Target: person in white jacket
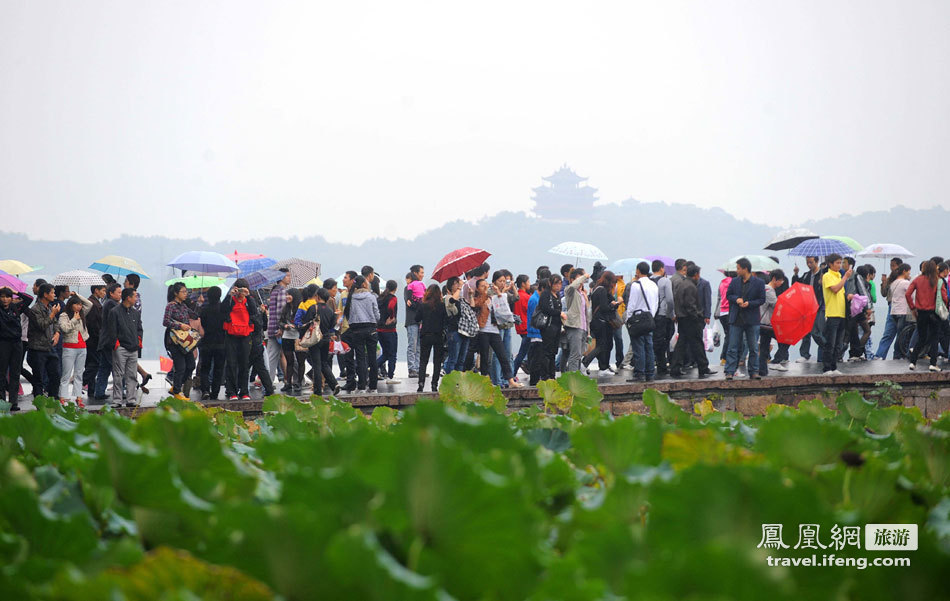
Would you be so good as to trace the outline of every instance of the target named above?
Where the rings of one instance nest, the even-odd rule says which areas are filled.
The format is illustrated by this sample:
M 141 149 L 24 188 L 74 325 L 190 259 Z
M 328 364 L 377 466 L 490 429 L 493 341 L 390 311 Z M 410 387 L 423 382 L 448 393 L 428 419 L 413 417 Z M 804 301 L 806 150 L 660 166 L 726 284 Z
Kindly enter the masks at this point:
M 85 320 L 86 316 L 92 308 L 92 302 L 74 292 L 66 302 L 65 309 L 59 316 L 57 322 L 57 328 L 61 335 L 63 347 L 62 366 L 62 374 L 60 382 L 60 401 L 64 406 L 71 398 L 80 409 L 85 406 L 82 397 L 82 375 L 84 370 L 87 351 L 86 344 L 89 339 L 89 333 Z M 73 385 L 73 395 L 69 394 L 69 386 L 71 380 Z

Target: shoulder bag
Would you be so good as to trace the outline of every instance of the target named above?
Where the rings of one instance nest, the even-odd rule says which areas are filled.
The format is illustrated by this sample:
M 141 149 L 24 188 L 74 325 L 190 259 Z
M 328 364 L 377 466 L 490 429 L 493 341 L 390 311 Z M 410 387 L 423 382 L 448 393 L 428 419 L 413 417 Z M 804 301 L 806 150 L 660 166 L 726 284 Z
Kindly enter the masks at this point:
M 938 284 L 936 288 L 935 313 L 940 320 L 947 320 L 950 315 L 950 311 L 944 302 L 942 296 L 942 292 L 944 281 L 938 278 Z
M 295 342 L 295 350 L 307 350 L 318 344 L 322 341 L 322 333 L 319 324 L 319 318 L 317 316 Z
M 478 332 L 478 321 L 473 309 L 466 301 L 462 300 L 459 304 L 459 309 L 460 313 L 458 327 L 459 334 L 468 338 L 474 338 Z
M 633 312 L 626 323 L 630 337 L 632 338 L 654 332 L 655 326 L 655 322 L 652 310 L 646 297 L 643 288 L 642 284 L 638 279 L 637 283 L 640 288 L 642 297 L 647 305 L 648 311 L 637 310 Z
M 173 329 L 169 329 L 171 342 L 186 352 L 191 352 L 198 344 L 200 340 L 200 337 L 197 330 L 193 329 L 186 331 L 175 328 Z

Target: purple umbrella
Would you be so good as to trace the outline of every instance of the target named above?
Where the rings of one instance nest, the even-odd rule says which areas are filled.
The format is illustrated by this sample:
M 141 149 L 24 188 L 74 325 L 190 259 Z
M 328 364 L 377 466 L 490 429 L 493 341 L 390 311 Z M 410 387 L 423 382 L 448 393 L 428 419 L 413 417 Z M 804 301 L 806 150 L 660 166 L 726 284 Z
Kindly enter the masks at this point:
M 3 271 L 0 271 L 0 287 L 8 287 L 17 292 L 25 292 L 27 288 L 27 283 L 16 277 Z
M 674 273 L 674 261 L 671 257 L 660 255 L 648 255 L 644 257 L 647 261 L 653 262 L 657 260 L 663 262 L 666 271 L 668 275 Z

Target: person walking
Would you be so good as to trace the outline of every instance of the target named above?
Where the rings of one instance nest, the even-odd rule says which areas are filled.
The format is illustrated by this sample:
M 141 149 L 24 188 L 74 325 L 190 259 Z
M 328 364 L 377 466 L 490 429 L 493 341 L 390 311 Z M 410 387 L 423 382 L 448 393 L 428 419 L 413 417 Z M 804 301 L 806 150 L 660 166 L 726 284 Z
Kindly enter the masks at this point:
M 583 354 L 586 349 L 590 321 L 592 313 L 588 297 L 584 285 L 590 276 L 581 268 L 574 268 L 570 273 L 570 282 L 563 294 L 563 303 L 566 308 L 565 313 L 564 332 L 566 340 L 566 364 L 562 363 L 561 368 L 562 373 L 580 370 Z
M 57 328 L 60 333 L 63 347 L 62 375 L 60 382 L 60 403 L 65 406 L 71 399 L 80 409 L 85 407 L 82 396 L 82 376 L 85 366 L 87 342 L 89 338 L 89 332 L 86 323 L 86 317 L 92 307 L 92 302 L 75 293 L 67 300 L 64 311 L 59 314 Z M 68 393 L 72 383 L 72 394 Z
M 518 350 L 513 363 L 512 370 L 516 378 L 519 371 L 524 365 L 526 374 L 530 369 L 530 363 L 526 360 L 530 346 L 527 333 L 528 324 L 527 313 L 527 308 L 531 294 L 529 293 L 530 283 L 530 279 L 528 275 L 520 274 L 515 278 L 515 289 L 517 296 L 517 300 L 513 308 L 513 312 L 518 318 L 515 324 L 515 332 L 520 338 L 520 342 Z
M 534 362 L 530 365 L 529 385 L 536 386 L 541 380 L 551 380 L 555 378 L 555 364 L 562 324 L 566 321 L 566 316 L 562 309 L 562 300 L 560 294 L 563 280 L 557 276 L 551 276 L 548 271 L 547 276 L 538 280 L 537 302 L 530 312 L 533 320 L 535 310 L 545 316 L 541 319 L 540 328 L 531 327 L 538 332 L 540 337 L 540 343 L 533 343 L 541 347 L 534 352 Z
M 377 334 L 382 351 L 377 363 L 378 370 L 381 378 L 390 380 L 394 379 L 397 360 L 398 342 L 397 328 L 399 303 L 395 293 L 399 284 L 394 280 L 388 280 L 385 285 L 385 290 L 377 299 L 380 316 L 380 321 L 377 327 Z
M 780 268 L 770 272 L 770 281 L 765 287 L 765 300 L 760 309 L 759 352 L 759 368 L 758 372 L 760 376 L 767 376 L 769 372 L 769 364 L 770 346 L 774 333 L 771 323 L 772 316 L 779 292 L 785 282 L 785 274 Z
M 673 278 L 674 300 L 679 336 L 671 358 L 669 374 L 673 377 L 683 377 L 687 353 L 695 360 L 698 368 L 698 377 L 703 378 L 716 372 L 709 368 L 702 339 L 704 323 L 703 311 L 698 291 L 700 268 L 694 264 L 684 268 L 686 273 L 677 275 L 683 278 Z
M 761 279 L 753 275 L 750 261 L 744 257 L 737 260 L 736 271 L 737 277 L 732 280 L 727 291 L 727 297 L 730 307 L 730 334 L 725 375 L 727 380 L 733 379 L 738 367 L 739 357 L 744 341 L 749 353 L 746 363 L 750 379 L 757 380 L 762 378 L 758 372 L 759 364 L 759 333 L 761 316 L 760 308 L 765 302 L 765 284 Z
M 941 319 L 947 319 L 937 315 L 938 305 L 942 305 L 944 313 L 950 301 L 945 283 L 940 279 L 937 266 L 932 260 L 924 262 L 921 274 L 912 280 L 905 293 L 905 298 L 911 312 L 916 318 L 918 334 L 918 342 L 911 350 L 909 358 L 909 369 L 914 370 L 920 355 L 925 352 L 929 357 L 930 371 L 937 372 L 942 370 L 937 366 L 938 352 L 938 338 Z
M 407 279 L 408 283 L 404 291 L 404 299 L 406 306 L 405 326 L 407 333 L 407 359 L 409 378 L 417 378 L 419 370 L 419 352 L 420 348 L 419 339 L 420 323 L 417 308 L 423 294 L 417 294 L 415 289 L 421 285 L 425 275 L 424 268 L 419 264 L 411 266 Z M 418 286 L 414 282 L 419 282 Z
M 137 375 L 138 353 L 141 347 L 143 332 L 140 312 L 134 309 L 137 292 L 133 287 L 122 289 L 120 294 L 121 302 L 109 310 L 106 314 L 100 342 L 100 349 L 112 349 L 111 365 L 113 370 L 112 407 L 117 409 L 124 403 L 126 407 L 135 407 L 135 392 L 137 384 Z
M 138 274 L 131 273 L 125 276 L 122 286 L 124 288 L 131 288 L 136 292 L 134 299 L 133 309 L 139 312 L 140 319 L 142 315 L 143 306 L 139 290 L 141 279 Z M 136 368 L 138 375 L 142 377 L 141 387 L 145 388 L 152 377 L 141 365 L 137 363 Z M 141 347 L 137 352 L 138 358 L 141 359 Z
M 448 317 L 440 288 L 437 284 L 432 284 L 427 289 L 422 302 L 419 307 L 420 317 L 420 365 L 417 392 L 423 392 L 430 355 L 432 355 L 432 367 L 431 390 L 437 393 L 443 358 L 443 350 L 445 342 L 445 330 Z
M 285 275 L 272 289 L 268 298 L 266 351 L 267 355 L 267 363 L 271 381 L 276 381 L 279 369 L 285 374 L 285 382 L 290 379 L 286 377 L 287 365 L 283 342 L 283 336 L 286 331 L 279 328 L 279 321 L 288 298 L 288 291 L 292 278 L 288 268 L 281 268 L 277 270 Z
M 479 330 L 475 342 L 479 358 L 479 370 L 481 375 L 489 376 L 491 368 L 490 354 L 493 352 L 500 356 L 504 356 L 504 348 L 499 330 L 497 326 L 492 297 L 489 291 L 489 283 L 485 279 L 479 280 L 473 299 Z M 500 365 L 503 373 L 501 377 L 508 382 L 509 387 L 518 388 L 524 386 L 515 381 L 511 370 L 511 363 L 503 360 Z
M 466 302 L 461 299 L 462 283 L 458 277 L 450 277 L 446 282 L 445 287 L 444 302 L 448 319 L 446 325 L 446 355 L 443 368 L 445 374 L 461 369 L 468 353 L 470 338 L 462 333 L 459 328 L 463 310 L 471 312 L 471 307 L 466 303 L 464 310 L 461 304 Z
M 106 284 L 90 285 L 90 295 L 88 299 L 91 304 L 91 308 L 85 318 L 89 336 L 86 342 L 86 359 L 83 371 L 82 380 L 83 385 L 87 392 L 87 397 L 92 400 L 95 396 L 95 380 L 100 360 L 98 346 L 102 320 L 102 301 L 105 297 Z
M 199 311 L 199 329 L 201 336 L 198 346 L 200 361 L 200 371 L 199 378 L 203 401 L 217 401 L 221 387 L 224 382 L 226 366 L 226 334 L 224 330 L 225 314 L 223 313 L 221 301 L 222 292 L 220 288 L 215 286 L 208 289 L 206 303 Z
M 653 346 L 657 312 L 660 303 L 659 288 L 650 276 L 651 265 L 645 262 L 638 263 L 633 280 L 627 287 L 629 293 L 623 322 L 627 325 L 630 338 L 630 346 L 633 352 L 632 356 L 633 376 L 627 382 L 650 382 L 655 380 L 656 372 L 656 360 Z M 642 314 L 651 316 L 644 320 L 647 325 L 642 327 L 635 325 Z M 653 330 L 648 325 L 652 320 Z
M 584 367 L 589 376 L 589 366 L 596 358 L 600 372 L 616 373 L 610 364 L 610 357 L 614 335 L 613 335 L 616 310 L 619 303 L 615 298 L 616 278 L 612 272 L 604 270 L 591 293 L 590 298 L 592 317 L 590 323 L 590 331 L 595 340 L 596 345 L 593 351 L 587 354 L 582 361 Z
M 885 293 L 889 306 L 887 319 L 884 330 L 875 355 L 877 359 L 886 359 L 889 350 L 897 335 L 902 331 L 908 320 L 909 307 L 905 295 L 910 283 L 911 265 L 907 263 L 901 263 L 890 274 L 882 287 Z M 904 358 L 899 348 L 895 345 L 892 359 L 898 360 Z
M 106 295 L 102 303 L 102 315 L 100 331 L 100 338 L 98 346 L 99 364 L 95 379 L 95 393 L 94 400 L 103 401 L 109 398 L 106 393 L 109 378 L 113 371 L 112 360 L 114 348 L 102 339 L 102 330 L 105 326 L 109 312 L 120 304 L 122 290 L 121 285 L 115 282 L 111 282 L 106 287 Z
M 655 320 L 655 326 L 653 334 L 653 346 L 656 359 L 656 375 L 662 377 L 669 373 L 669 364 L 670 354 L 669 347 L 675 328 L 675 308 L 672 284 L 671 278 L 667 277 L 664 262 L 655 259 L 651 265 L 653 274 L 650 279 L 657 285 L 658 293 L 658 305 Z
M 822 351 L 823 374 L 832 375 L 842 375 L 837 366 L 839 355 L 839 350 L 843 344 L 845 333 L 845 314 L 846 310 L 845 285 L 848 279 L 852 277 L 853 272 L 850 268 L 842 275 L 841 271 L 842 257 L 835 252 L 825 257 L 828 269 L 822 277 L 822 283 L 825 311 L 825 326 L 823 334 L 825 345 Z
M 44 282 L 38 288 L 37 300 L 26 314 L 29 320 L 27 351 L 27 361 L 33 373 L 34 381 L 33 397 L 46 395 L 51 398 L 58 398 L 60 381 L 60 358 L 54 351 L 54 346 L 59 340 L 59 332 L 54 332 L 56 323 L 61 307 L 56 303 L 53 285 Z
M 193 350 L 186 350 L 173 339 L 175 335 L 171 330 L 177 330 L 186 334 L 191 332 L 190 320 L 199 318 L 197 314 L 186 302 L 188 291 L 184 283 L 177 282 L 168 287 L 168 302 L 164 311 L 163 325 L 166 329 L 165 338 L 165 347 L 174 364 L 174 375 L 172 387 L 170 393 L 173 397 L 183 400 L 188 400 L 187 396 L 183 394 L 183 386 L 185 381 L 191 378 L 195 365 Z
M 720 356 L 720 361 L 721 365 L 725 365 L 728 351 L 729 329 L 729 304 L 727 296 L 728 287 L 732 280 L 737 275 L 732 271 L 726 271 L 723 278 L 718 285 L 717 298 L 715 312 L 715 317 L 718 321 L 723 332 L 722 346 Z
M 20 378 L 23 360 L 22 321 L 21 317 L 29 310 L 29 306 L 34 297 L 25 293 L 15 292 L 9 287 L 1 287 L 0 292 L 0 385 L 0 400 L 6 400 L 11 404 L 10 411 L 19 411 L 19 398 Z
M 375 331 L 380 317 L 377 301 L 370 291 L 368 282 L 361 276 L 357 276 L 354 280 L 353 286 L 349 295 L 344 313 L 348 321 L 351 344 L 355 352 L 355 373 L 348 369 L 345 391 L 350 392 L 355 390 L 375 392 L 377 388 L 378 370 L 376 351 L 378 339 Z
M 223 328 L 226 334 L 225 343 L 227 371 L 225 381 L 226 395 L 229 401 L 250 400 L 249 391 L 249 378 L 251 343 L 251 336 L 253 329 L 251 318 L 260 312 L 259 304 L 251 294 L 247 280 L 239 278 L 235 282 L 229 293 L 222 302 L 222 311 L 225 316 Z

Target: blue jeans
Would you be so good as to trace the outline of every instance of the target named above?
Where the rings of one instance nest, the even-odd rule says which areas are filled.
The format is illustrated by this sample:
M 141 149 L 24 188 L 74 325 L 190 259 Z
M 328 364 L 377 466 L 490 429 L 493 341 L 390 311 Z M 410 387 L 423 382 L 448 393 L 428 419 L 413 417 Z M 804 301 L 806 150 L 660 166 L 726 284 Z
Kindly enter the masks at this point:
M 397 360 L 398 334 L 394 331 L 392 332 L 378 332 L 378 337 L 382 352 L 377 361 L 377 364 L 380 375 L 386 375 L 390 378 L 394 378 L 395 369 Z M 388 371 L 385 365 L 388 360 Z
M 413 373 L 417 373 L 419 369 L 420 349 L 419 338 L 420 324 L 405 325 L 407 332 L 407 356 L 408 370 Z
M 471 339 L 462 335 L 457 331 L 451 331 L 447 333 L 447 354 L 443 366 L 443 371 L 447 374 L 457 370 L 461 370 L 468 350 L 469 344 Z
M 530 344 L 526 334 L 520 336 L 521 340 L 518 352 L 514 360 L 512 372 L 517 378 L 517 373 L 523 362 L 526 360 L 530 346 Z
M 758 345 L 759 331 L 759 324 L 744 324 L 740 325 L 735 323 L 730 325 L 729 347 L 725 371 L 726 375 L 734 375 L 738 366 L 740 350 L 744 341 L 748 349 L 749 357 L 746 363 L 749 375 L 757 374 L 759 363 L 759 349 Z
M 500 386 L 503 384 L 507 385 L 507 380 L 504 380 L 501 365 L 499 362 L 499 357 L 493 353 L 492 364 L 491 377 L 493 384 Z M 505 356 L 501 359 L 507 361 L 509 366 L 511 366 L 511 337 L 512 327 L 505 329 L 500 329 L 500 334 L 505 350 Z
M 651 332 L 635 337 L 631 337 L 630 341 L 633 357 L 634 377 L 637 379 L 652 379 L 655 377 L 656 369 L 655 357 L 653 343 L 653 333 Z
M 906 320 L 906 315 L 892 315 L 889 308 L 885 324 L 885 328 L 877 350 L 875 356 L 886 360 L 887 354 L 897 335 L 904 327 Z M 895 347 L 894 359 L 899 359 L 903 357 L 896 356 L 898 352 Z

